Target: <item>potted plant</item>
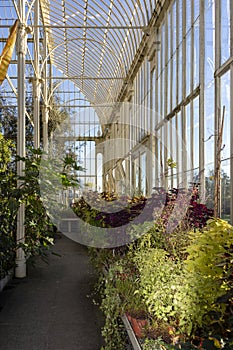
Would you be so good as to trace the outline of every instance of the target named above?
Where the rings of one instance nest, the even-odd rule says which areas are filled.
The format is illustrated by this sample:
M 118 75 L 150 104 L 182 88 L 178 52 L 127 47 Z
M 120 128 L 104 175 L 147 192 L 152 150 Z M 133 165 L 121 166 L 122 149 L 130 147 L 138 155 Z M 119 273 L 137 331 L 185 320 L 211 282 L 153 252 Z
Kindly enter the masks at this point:
M 122 301 L 123 305 L 123 310 L 131 324 L 135 334 L 138 338 L 142 338 L 145 334 L 148 323 L 148 315 L 147 308 L 140 293 L 138 291 L 139 284 L 139 280 L 137 276 L 128 275 L 127 278 L 122 279 L 116 283 L 116 287 L 118 291 Z

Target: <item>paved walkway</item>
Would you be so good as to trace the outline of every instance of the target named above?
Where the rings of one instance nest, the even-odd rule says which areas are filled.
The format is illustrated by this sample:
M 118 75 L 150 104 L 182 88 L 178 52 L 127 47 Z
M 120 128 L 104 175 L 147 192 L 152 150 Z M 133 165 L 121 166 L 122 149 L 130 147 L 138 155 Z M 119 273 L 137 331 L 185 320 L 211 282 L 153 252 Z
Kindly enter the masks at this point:
M 101 335 L 101 328 L 104 322 L 103 317 L 98 307 L 93 304 L 92 297 L 87 297 L 93 290 L 93 285 L 96 280 L 95 274 L 87 256 L 86 248 L 70 240 L 64 236 L 57 238 L 53 251 L 61 255 L 61 257 L 51 254 L 49 257 L 49 265 L 40 260 L 36 264 L 35 268 L 29 268 L 28 277 L 22 280 L 13 280 L 0 295 L 0 349 L 5 350 L 100 350 L 103 341 Z

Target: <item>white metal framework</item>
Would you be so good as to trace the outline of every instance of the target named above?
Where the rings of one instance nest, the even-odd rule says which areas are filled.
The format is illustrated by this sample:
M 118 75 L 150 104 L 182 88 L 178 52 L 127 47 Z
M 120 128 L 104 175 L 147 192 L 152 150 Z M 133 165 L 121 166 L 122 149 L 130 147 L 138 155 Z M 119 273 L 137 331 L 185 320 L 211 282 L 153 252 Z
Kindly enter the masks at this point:
M 76 83 L 76 84 L 92 104 L 97 104 L 109 102 L 116 100 L 134 58 L 139 45 L 146 30 L 155 7 L 155 1 L 121 1 L 115 0 L 103 1 L 88 1 L 67 0 L 43 1 L 41 2 L 45 28 L 51 31 L 51 35 L 48 44 L 54 64 L 70 79 Z

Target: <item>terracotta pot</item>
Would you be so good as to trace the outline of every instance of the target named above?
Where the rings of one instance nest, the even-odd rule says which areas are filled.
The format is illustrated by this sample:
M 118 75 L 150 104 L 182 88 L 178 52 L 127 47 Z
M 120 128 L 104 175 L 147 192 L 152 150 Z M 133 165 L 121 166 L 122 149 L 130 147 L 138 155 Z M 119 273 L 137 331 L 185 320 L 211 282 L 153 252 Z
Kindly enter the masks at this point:
M 131 322 L 131 318 L 132 318 L 130 314 L 126 313 L 126 316 L 129 321 L 130 322 Z
M 144 330 L 147 324 L 147 320 L 145 319 L 139 319 L 131 317 L 131 322 L 133 330 L 135 334 L 138 338 L 142 338 L 144 335 Z

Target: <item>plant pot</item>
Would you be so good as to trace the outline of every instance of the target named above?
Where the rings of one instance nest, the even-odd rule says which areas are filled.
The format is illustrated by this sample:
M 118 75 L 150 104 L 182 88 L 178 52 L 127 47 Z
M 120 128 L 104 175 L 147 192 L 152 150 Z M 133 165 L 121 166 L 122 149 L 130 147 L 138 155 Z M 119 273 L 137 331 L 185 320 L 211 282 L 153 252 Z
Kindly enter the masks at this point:
M 131 318 L 132 318 L 130 314 L 128 313 L 126 313 L 126 316 L 129 322 L 131 322 Z
M 130 319 L 133 330 L 135 334 L 138 338 L 143 338 L 145 334 L 145 328 L 147 325 L 148 321 L 145 319 L 138 319 L 131 316 L 130 315 Z

